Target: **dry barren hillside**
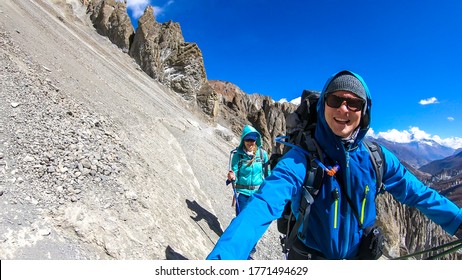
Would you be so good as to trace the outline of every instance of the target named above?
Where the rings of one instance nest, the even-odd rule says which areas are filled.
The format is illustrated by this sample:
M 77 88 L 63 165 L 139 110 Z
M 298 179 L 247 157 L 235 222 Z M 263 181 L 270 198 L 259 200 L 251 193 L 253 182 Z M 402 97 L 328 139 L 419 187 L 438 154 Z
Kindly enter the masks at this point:
M 211 122 L 175 93 L 155 82 L 138 68 L 133 60 L 105 38 L 97 34 L 90 22 L 84 8 L 78 0 L 1 0 L 0 6 L 0 259 L 204 259 L 233 216 L 233 210 L 230 206 L 232 191 L 225 186 L 224 176 L 230 151 L 237 143 L 237 139 L 226 128 Z M 260 243 L 257 259 L 282 259 L 275 229 L 273 224 Z

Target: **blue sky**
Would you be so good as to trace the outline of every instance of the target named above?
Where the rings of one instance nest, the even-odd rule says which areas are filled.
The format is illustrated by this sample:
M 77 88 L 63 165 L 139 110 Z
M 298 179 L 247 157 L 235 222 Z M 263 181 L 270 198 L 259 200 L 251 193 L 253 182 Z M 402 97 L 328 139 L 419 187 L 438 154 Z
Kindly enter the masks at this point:
M 230 81 L 247 93 L 258 93 L 271 96 L 275 101 L 286 99 L 290 101 L 298 97 L 304 89 L 321 90 L 327 78 L 337 71 L 348 69 L 360 74 L 369 86 L 373 101 L 371 126 L 373 133 L 397 142 L 407 142 L 411 139 L 432 139 L 442 144 L 455 148 L 462 148 L 462 1 L 458 0 L 358 0 L 354 1 L 336 0 L 313 0 L 285 1 L 263 0 L 128 0 L 128 10 L 136 28 L 136 21 L 148 4 L 154 7 L 157 21 L 161 23 L 171 20 L 180 24 L 186 42 L 196 42 L 203 54 L 208 79 Z

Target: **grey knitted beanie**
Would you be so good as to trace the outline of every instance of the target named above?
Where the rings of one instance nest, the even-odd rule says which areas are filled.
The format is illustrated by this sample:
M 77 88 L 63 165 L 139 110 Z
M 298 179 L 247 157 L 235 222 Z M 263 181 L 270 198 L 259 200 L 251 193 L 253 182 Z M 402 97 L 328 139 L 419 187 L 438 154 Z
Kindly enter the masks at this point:
M 334 78 L 332 80 L 329 84 L 326 90 L 326 94 L 342 90 L 351 92 L 355 94 L 359 97 L 367 102 L 366 90 L 360 80 L 353 75 L 347 72 L 343 72 L 338 75 Z

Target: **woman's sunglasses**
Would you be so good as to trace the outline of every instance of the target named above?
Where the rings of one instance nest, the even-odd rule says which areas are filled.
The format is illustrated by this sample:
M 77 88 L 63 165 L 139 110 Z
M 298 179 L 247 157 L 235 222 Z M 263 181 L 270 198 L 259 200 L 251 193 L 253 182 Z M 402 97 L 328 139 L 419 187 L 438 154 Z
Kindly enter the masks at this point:
M 361 111 L 363 108 L 365 102 L 363 99 L 355 98 L 346 98 L 337 96 L 333 94 L 331 94 L 326 97 L 326 103 L 329 107 L 334 108 L 338 108 L 345 102 L 348 109 L 349 110 L 354 112 Z

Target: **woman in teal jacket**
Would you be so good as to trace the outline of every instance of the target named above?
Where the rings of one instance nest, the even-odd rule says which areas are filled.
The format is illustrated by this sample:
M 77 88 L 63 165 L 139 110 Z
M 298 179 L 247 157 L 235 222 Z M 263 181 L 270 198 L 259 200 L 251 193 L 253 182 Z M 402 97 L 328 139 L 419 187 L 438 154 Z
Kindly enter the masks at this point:
M 263 150 L 261 140 L 261 135 L 256 129 L 249 125 L 245 125 L 241 135 L 241 140 L 240 144 L 233 152 L 231 163 L 231 169 L 228 174 L 228 180 L 234 181 L 238 195 L 236 206 L 236 215 L 245 208 L 251 196 L 258 190 L 264 179 L 269 174 L 265 174 L 265 169 L 269 173 L 267 166 L 268 158 L 267 152 Z
M 359 252 L 359 244 L 364 228 L 374 225 L 376 217 L 376 207 L 375 200 L 376 190 L 375 186 L 376 174 L 363 140 L 370 126 L 371 106 L 371 97 L 368 89 L 361 76 L 349 71 L 341 71 L 330 78 L 326 83 L 317 105 L 317 117 L 318 121 L 315 133 L 315 139 L 324 153 L 325 164 L 329 169 L 338 164 L 339 168 L 335 176 L 324 176 L 321 188 L 311 208 L 308 221 L 300 227 L 297 242 L 302 244 L 309 252 L 317 252 L 319 257 L 329 259 L 356 259 Z M 270 176 L 266 178 L 259 191 L 255 193 L 247 206 L 231 223 L 206 259 L 246 259 L 251 249 L 262 236 L 272 221 L 280 217 L 287 202 L 292 200 L 292 210 L 297 217 L 307 165 L 305 155 L 297 149 L 291 149 L 279 162 Z M 386 191 L 393 195 L 397 201 L 416 208 L 450 234 L 462 238 L 462 210 L 452 202 L 432 189 L 426 186 L 410 173 L 390 151 L 382 147 L 384 159 L 383 183 Z M 363 226 L 361 228 L 347 197 L 360 213 Z

